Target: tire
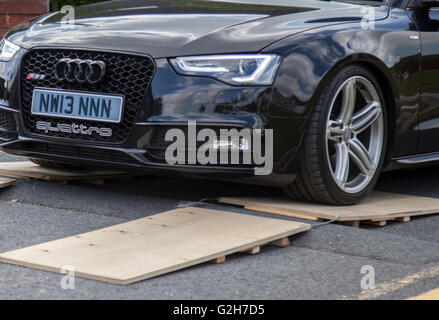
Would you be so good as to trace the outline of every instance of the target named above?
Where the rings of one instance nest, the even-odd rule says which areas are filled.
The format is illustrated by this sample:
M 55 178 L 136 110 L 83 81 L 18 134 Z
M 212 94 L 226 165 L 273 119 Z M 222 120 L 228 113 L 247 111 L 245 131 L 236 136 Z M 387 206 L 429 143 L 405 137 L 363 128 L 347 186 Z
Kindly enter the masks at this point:
M 73 168 L 74 166 L 67 164 L 62 163 L 48 160 L 36 159 L 32 158 L 28 158 L 28 160 L 40 166 L 47 168 L 56 169 L 60 169 Z
M 320 95 L 314 107 L 308 122 L 300 159 L 298 165 L 296 180 L 285 189 L 287 195 L 296 200 L 333 205 L 353 205 L 359 203 L 372 191 L 379 177 L 384 162 L 387 139 L 387 123 L 385 99 L 376 77 L 369 71 L 360 65 L 351 65 L 342 69 L 330 79 Z

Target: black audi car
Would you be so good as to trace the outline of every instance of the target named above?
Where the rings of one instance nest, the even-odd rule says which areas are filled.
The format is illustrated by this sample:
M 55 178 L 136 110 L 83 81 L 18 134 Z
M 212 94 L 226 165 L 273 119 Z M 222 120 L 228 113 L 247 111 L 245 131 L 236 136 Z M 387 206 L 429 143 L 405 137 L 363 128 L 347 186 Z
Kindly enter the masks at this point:
M 338 205 L 357 204 L 371 191 L 382 171 L 439 161 L 439 9 L 439 1 L 411 0 L 353 1 L 283 0 L 260 1 L 256 0 L 211 1 L 195 0 L 165 0 L 159 1 L 127 0 L 106 2 L 48 14 L 22 23 L 7 34 L 0 44 L 0 148 L 7 153 L 24 156 L 43 166 L 67 165 L 114 168 L 164 174 L 227 179 L 280 186 L 294 199 Z M 188 123 L 196 123 L 196 131 L 249 130 L 263 135 L 271 129 L 273 140 L 269 140 L 272 151 L 272 167 L 266 176 L 254 174 L 260 163 L 237 161 L 230 163 L 168 162 L 166 154 L 173 142 L 167 135 L 173 129 L 189 134 Z M 244 137 L 236 143 L 219 139 L 213 145 L 237 150 L 241 154 L 252 152 L 251 142 Z

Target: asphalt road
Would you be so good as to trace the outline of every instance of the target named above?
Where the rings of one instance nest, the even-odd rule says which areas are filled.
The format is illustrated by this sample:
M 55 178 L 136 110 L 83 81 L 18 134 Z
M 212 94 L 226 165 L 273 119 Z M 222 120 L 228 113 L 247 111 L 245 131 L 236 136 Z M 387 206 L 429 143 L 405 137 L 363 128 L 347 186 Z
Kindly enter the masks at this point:
M 261 254 L 250 256 L 242 254 L 231 255 L 222 265 L 204 264 L 124 287 L 76 278 L 74 290 L 65 290 L 60 287 L 61 275 L 0 263 L 0 299 L 406 299 L 439 288 L 439 215 L 415 218 L 409 223 L 392 223 L 382 228 L 369 226 L 358 228 L 352 228 L 337 224 L 326 225 L 291 238 L 293 244 L 286 248 L 263 247 Z M 47 182 L 20 180 L 17 186 L 0 191 L 0 252 L 6 251 L 86 232 L 173 209 L 182 201 L 194 201 L 221 196 L 278 195 L 281 191 L 275 188 L 242 185 L 216 181 L 185 180 L 153 177 L 141 177 L 129 182 L 110 183 L 100 186 L 81 184 L 59 185 Z M 377 189 L 439 198 L 439 168 L 429 168 L 385 173 L 378 184 Z M 375 290 L 365 290 L 361 289 L 362 268 L 367 265 L 372 266 L 375 272 Z M 0 161 L 14 161 L 20 159 L 0 153 Z M 227 208 L 233 211 L 265 216 L 233 207 Z M 225 207 L 211 204 L 205 207 L 223 209 Z

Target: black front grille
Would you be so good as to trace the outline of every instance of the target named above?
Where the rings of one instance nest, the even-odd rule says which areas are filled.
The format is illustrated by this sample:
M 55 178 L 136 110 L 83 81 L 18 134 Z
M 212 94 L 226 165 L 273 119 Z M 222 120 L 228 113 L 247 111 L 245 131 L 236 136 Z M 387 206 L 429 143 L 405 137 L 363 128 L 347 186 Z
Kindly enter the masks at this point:
M 12 140 L 17 138 L 19 136 L 15 133 L 13 133 L 0 131 L 0 140 Z
M 16 122 L 12 113 L 1 110 L 0 111 L 0 128 L 6 130 L 11 131 L 15 131 L 17 130 L 16 126 Z
M 0 110 L 0 140 L 10 140 L 15 139 L 18 137 L 16 123 L 15 119 L 12 113 L 6 111 Z
M 26 131 L 32 134 L 43 134 L 35 128 L 38 121 L 53 121 L 54 118 L 39 116 L 31 114 L 31 104 L 34 87 L 52 88 L 106 94 L 120 94 L 125 96 L 125 107 L 122 122 L 118 124 L 109 124 L 100 122 L 81 120 L 59 119 L 56 121 L 68 124 L 82 124 L 88 127 L 102 127 L 111 128 L 113 133 L 111 137 L 102 137 L 98 135 L 78 135 L 60 132 L 50 132 L 44 135 L 62 138 L 107 143 L 122 143 L 127 140 L 133 127 L 138 112 L 143 103 L 155 70 L 154 62 L 148 57 L 128 55 L 124 54 L 73 50 L 35 49 L 26 54 L 22 60 L 21 75 L 21 107 L 23 120 Z M 107 67 L 105 79 L 94 85 L 56 80 L 54 74 L 55 66 L 59 60 L 64 58 L 105 61 Z M 47 75 L 44 80 L 28 80 L 26 76 L 30 73 Z

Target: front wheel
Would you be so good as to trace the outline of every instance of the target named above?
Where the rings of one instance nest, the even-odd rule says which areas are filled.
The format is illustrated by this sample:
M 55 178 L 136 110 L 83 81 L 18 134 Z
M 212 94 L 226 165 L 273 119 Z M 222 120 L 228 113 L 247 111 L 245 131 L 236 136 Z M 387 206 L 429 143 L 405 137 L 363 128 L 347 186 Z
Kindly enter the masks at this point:
M 297 176 L 295 181 L 286 188 L 287 194 L 296 199 L 313 202 L 336 205 L 353 205 L 363 200 L 374 187 L 381 171 L 384 159 L 384 152 L 386 148 L 387 134 L 385 101 L 379 83 L 371 72 L 359 65 L 352 65 L 342 69 L 330 80 L 320 96 L 309 119 Z

